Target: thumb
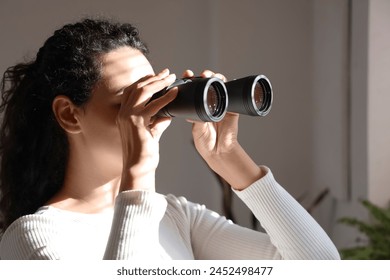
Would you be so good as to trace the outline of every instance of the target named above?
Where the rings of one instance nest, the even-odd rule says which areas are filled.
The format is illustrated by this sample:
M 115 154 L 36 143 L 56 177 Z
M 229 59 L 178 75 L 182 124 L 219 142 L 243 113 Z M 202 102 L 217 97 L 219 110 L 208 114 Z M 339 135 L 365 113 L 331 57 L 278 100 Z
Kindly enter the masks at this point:
M 158 141 L 159 141 L 163 133 L 169 126 L 172 120 L 172 118 L 168 117 L 158 117 L 150 126 L 149 125 L 152 136 Z

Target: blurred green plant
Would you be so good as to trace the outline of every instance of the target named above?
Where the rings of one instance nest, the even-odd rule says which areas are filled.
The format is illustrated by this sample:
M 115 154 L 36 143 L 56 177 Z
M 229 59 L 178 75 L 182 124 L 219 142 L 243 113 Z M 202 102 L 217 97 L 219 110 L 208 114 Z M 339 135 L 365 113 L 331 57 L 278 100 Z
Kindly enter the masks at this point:
M 338 222 L 355 228 L 367 238 L 364 243 L 364 245 L 360 245 L 350 248 L 341 249 L 340 252 L 342 259 L 351 260 L 390 260 L 390 208 L 382 208 L 375 205 L 367 200 L 363 200 L 361 203 L 368 211 L 371 218 L 370 223 L 356 218 L 348 217 L 341 218 Z

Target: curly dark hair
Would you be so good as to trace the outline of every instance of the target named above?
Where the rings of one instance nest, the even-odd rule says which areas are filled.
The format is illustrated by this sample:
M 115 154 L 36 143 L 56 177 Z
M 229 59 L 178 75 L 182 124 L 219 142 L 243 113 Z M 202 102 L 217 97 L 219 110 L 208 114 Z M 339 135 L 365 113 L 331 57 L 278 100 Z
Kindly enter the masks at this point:
M 37 54 L 35 60 L 10 67 L 4 73 L 0 87 L 2 98 L 0 110 L 3 115 L 0 136 L 0 155 L 1 159 L 0 174 L 0 233 L 6 229 L 11 223 L 21 216 L 33 213 L 59 191 L 63 183 L 68 156 L 68 141 L 65 133 L 56 120 L 52 110 L 52 103 L 55 97 L 61 94 L 69 97 L 75 105 L 82 106 L 88 101 L 93 87 L 99 81 L 101 72 L 99 57 L 103 54 L 124 46 L 128 46 L 140 50 L 145 56 L 148 52 L 147 46 L 140 39 L 137 29 L 132 24 L 123 24 L 101 19 L 85 19 L 77 23 L 65 25 L 48 38 Z

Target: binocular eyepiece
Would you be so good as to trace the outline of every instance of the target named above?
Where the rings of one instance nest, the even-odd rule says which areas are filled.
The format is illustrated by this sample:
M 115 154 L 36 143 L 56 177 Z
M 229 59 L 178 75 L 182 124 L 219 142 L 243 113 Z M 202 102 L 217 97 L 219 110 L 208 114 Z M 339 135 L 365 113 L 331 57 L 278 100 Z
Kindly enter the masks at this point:
M 178 92 L 177 97 L 157 114 L 158 116 L 179 117 L 207 122 L 217 122 L 223 119 L 227 111 L 253 116 L 264 116 L 268 114 L 271 108 L 273 97 L 272 87 L 270 81 L 263 75 L 254 75 L 230 81 L 225 83 L 220 79 L 215 77 L 207 78 L 200 78 L 200 77 L 176 80 L 173 84 L 155 94 L 153 99 L 163 95 L 169 90 L 174 87 L 178 87 Z

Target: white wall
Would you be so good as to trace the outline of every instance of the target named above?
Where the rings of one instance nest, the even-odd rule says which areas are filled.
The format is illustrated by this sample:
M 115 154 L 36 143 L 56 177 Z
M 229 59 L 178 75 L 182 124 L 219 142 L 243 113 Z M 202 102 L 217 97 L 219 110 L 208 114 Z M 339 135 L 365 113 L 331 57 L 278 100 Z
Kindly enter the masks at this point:
M 356 213 L 356 205 L 351 206 L 350 201 L 357 170 L 366 172 L 365 152 L 358 153 L 360 147 L 364 146 L 367 131 L 355 123 L 361 116 L 351 109 L 364 105 L 364 92 L 356 107 L 350 97 L 354 88 L 359 88 L 350 77 L 350 65 L 354 63 L 349 49 L 359 38 L 350 38 L 350 8 L 348 0 L 239 0 L 191 0 L 140 1 L 120 0 L 103 1 L 91 0 L 35 0 L 0 1 L 0 71 L 4 72 L 6 67 L 20 61 L 24 56 L 33 57 L 36 51 L 53 31 L 64 24 L 86 15 L 102 15 L 137 24 L 151 51 L 151 61 L 156 71 L 168 67 L 179 75 L 188 68 L 198 71 L 208 68 L 224 73 L 230 79 L 257 73 L 266 74 L 273 84 L 275 99 L 271 113 L 266 118 L 255 118 L 244 116 L 240 119 L 240 141 L 258 163 L 270 166 L 278 180 L 294 197 L 309 194 L 303 204 L 307 205 L 325 187 L 332 191 L 321 208 L 314 213 L 315 218 L 322 224 L 338 245 L 342 246 L 351 240 L 343 240 L 345 228 L 334 230 L 335 219 L 339 214 Z M 161 159 L 158 175 L 158 189 L 164 193 L 172 192 L 197 202 L 204 203 L 211 209 L 221 211 L 221 192 L 215 179 L 192 147 L 190 125 L 181 119 L 175 119 L 161 140 Z M 376 50 L 371 53 L 369 69 L 373 70 L 370 80 L 370 91 L 377 92 L 376 102 L 385 107 L 384 97 L 389 84 L 383 76 L 389 64 L 387 59 L 378 67 L 374 61 L 387 50 L 388 42 L 373 34 L 382 33 L 384 16 L 373 23 L 370 35 L 379 38 L 371 47 Z M 250 216 L 245 206 L 235 199 L 234 206 L 241 224 L 248 225 Z M 369 8 L 373 11 L 388 13 L 388 1 L 379 0 Z M 368 73 L 363 60 L 355 70 L 355 78 Z M 382 123 L 372 133 L 380 133 L 388 122 L 384 117 L 379 120 L 372 118 L 373 123 Z M 379 147 L 372 138 L 372 147 L 377 147 L 374 152 L 379 155 L 386 143 L 384 138 Z M 363 186 L 367 176 L 363 175 L 358 186 Z M 350 140 L 356 129 L 358 140 Z M 384 160 L 379 163 L 383 169 L 388 164 Z M 363 0 L 362 4 L 376 1 Z M 360 38 L 364 43 L 369 39 Z M 364 7 L 360 7 L 364 17 Z M 366 28 L 366 20 L 361 25 Z M 378 184 L 384 186 L 382 179 Z

